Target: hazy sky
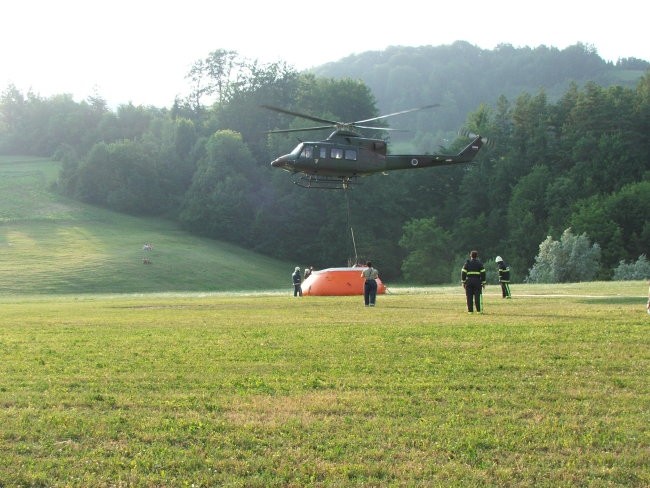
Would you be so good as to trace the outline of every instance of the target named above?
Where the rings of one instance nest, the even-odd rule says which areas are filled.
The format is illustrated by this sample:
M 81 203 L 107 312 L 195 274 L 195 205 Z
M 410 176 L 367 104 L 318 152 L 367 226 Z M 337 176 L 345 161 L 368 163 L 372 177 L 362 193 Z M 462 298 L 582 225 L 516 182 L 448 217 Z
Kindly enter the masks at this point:
M 615 2 L 585 2 L 578 0 L 548 0 L 536 3 L 510 0 L 489 2 L 472 0 L 440 2 L 421 0 L 371 1 L 359 0 L 311 2 L 307 0 L 248 1 L 244 0 L 155 0 L 10 0 L 0 5 L 0 91 L 12 83 L 25 94 L 29 90 L 43 96 L 70 92 L 78 102 L 96 93 L 104 98 L 113 107 L 123 103 L 170 106 L 176 95 L 185 96 L 190 88 L 185 77 L 193 63 L 217 49 L 235 50 L 240 56 L 265 62 L 284 61 L 299 70 L 338 60 L 348 55 L 395 46 L 444 45 L 462 39 L 487 50 L 504 43 L 517 47 L 544 45 L 561 49 L 579 42 L 593 45 L 604 59 L 616 62 L 618 58 L 633 57 L 650 60 L 649 5 L 637 0 L 619 0 Z

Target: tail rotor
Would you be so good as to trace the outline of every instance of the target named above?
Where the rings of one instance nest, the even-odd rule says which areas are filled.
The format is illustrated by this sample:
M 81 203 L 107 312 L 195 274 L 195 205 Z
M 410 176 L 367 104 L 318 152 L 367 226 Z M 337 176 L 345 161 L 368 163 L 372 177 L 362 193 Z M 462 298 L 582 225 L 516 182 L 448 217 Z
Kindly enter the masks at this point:
M 468 137 L 474 139 L 480 137 L 481 142 L 487 147 L 491 148 L 495 146 L 495 144 L 493 140 L 485 136 L 481 136 L 479 134 L 472 132 L 467 129 L 462 129 L 458 131 L 459 136 Z

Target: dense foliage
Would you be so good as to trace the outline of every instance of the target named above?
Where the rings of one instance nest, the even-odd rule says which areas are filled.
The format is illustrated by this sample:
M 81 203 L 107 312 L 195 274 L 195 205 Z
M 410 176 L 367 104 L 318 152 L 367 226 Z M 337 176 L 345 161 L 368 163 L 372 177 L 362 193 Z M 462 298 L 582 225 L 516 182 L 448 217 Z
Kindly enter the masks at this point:
M 531 269 L 527 279 L 530 283 L 565 283 L 589 281 L 593 280 L 597 273 L 600 266 L 600 258 L 601 252 L 598 244 L 592 244 L 586 234 L 576 236 L 567 228 L 563 233 L 559 241 L 555 241 L 549 236 L 539 245 L 539 252 L 535 259 L 535 263 Z
M 650 276 L 650 263 L 644 253 L 634 262 L 627 263 L 622 259 L 614 272 L 613 279 L 618 281 L 629 280 L 640 280 L 645 279 Z
M 366 178 L 355 190 L 343 192 L 306 190 L 293 185 L 286 173 L 271 169 L 268 162 L 296 145 L 295 135 L 264 135 L 269 129 L 304 126 L 305 121 L 262 109 L 263 103 L 337 120 L 359 120 L 376 116 L 389 99 L 397 100 L 397 110 L 425 104 L 420 100 L 441 92 L 439 83 L 446 83 L 441 110 L 443 116 L 459 109 L 450 99 L 464 100 L 468 81 L 438 73 L 438 81 L 422 79 L 408 85 L 409 76 L 390 72 L 391 89 L 379 90 L 359 80 L 329 78 L 297 72 L 283 64 L 264 65 L 239 59 L 236 53 L 219 50 L 194 65 L 189 75 L 193 91 L 168 109 L 125 105 L 112 112 L 98 96 L 78 104 L 68 95 L 45 98 L 8 87 L 0 100 L 0 153 L 57 156 L 63 163 L 58 190 L 82 201 L 133 214 L 158 215 L 177 220 L 196 233 L 231 242 L 265 254 L 318 268 L 342 265 L 348 260 L 373 259 L 385 279 L 427 283 L 448 283 L 468 250 L 476 247 L 483 256 L 502 255 L 511 264 L 514 280 L 523 280 L 533 266 L 541 241 L 560 237 L 568 227 L 597 245 L 602 253 L 594 277 L 609 279 L 619 261 L 634 260 L 646 252 L 650 236 L 650 161 L 647 134 L 650 127 L 650 74 L 639 75 L 635 86 L 568 83 L 560 96 L 550 97 L 534 78 L 546 64 L 557 63 L 555 52 L 518 50 L 502 45 L 491 59 L 507 59 L 511 66 L 501 66 L 502 78 L 495 65 L 481 84 L 507 87 L 508 73 L 530 70 L 529 91 L 511 98 L 503 92 L 473 105 L 461 124 L 471 131 L 489 135 L 495 145 L 481 152 L 474 165 L 399 172 Z M 431 152 L 439 140 L 452 153 L 468 142 L 433 123 L 437 137 L 420 129 L 432 121 L 427 116 L 417 117 L 416 138 L 410 142 L 390 141 L 393 152 L 409 143 Z M 603 62 L 594 52 L 579 45 L 560 56 L 581 61 L 566 64 L 566 78 L 580 65 L 584 76 L 599 80 L 615 67 Z M 462 42 L 443 51 L 465 67 L 477 62 L 475 50 Z M 637 66 L 629 60 L 617 68 L 628 71 Z
M 493 103 L 502 94 L 512 100 L 520 95 L 543 87 L 549 98 L 556 100 L 564 94 L 572 81 L 581 86 L 590 81 L 602 86 L 620 85 L 629 88 L 634 87 L 637 72 L 650 69 L 650 63 L 635 58 L 621 59 L 615 64 L 602 59 L 593 46 L 580 43 L 561 50 L 545 46 L 516 48 L 508 44 L 502 44 L 491 50 L 483 49 L 461 40 L 449 45 L 409 47 L 394 46 L 381 51 L 360 53 L 314 68 L 314 74 L 324 77 L 362 79 L 377 98 L 378 106 L 383 114 L 438 101 L 442 105 L 438 111 L 400 120 L 400 126 L 415 131 L 417 144 L 426 149 L 432 135 L 440 138 L 445 131 L 456 131 L 465 121 L 467 114 L 483 103 Z

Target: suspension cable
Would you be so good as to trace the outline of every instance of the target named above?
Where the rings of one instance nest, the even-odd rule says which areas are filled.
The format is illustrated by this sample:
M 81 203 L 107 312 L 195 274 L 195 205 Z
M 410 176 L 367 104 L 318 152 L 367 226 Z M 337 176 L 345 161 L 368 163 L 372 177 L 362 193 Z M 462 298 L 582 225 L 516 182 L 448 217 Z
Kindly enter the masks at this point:
M 347 223 L 350 230 L 354 253 L 354 264 L 358 264 L 358 258 L 356 244 L 352 225 L 351 224 L 351 215 L 349 198 L 347 189 L 344 190 L 346 199 L 347 209 Z

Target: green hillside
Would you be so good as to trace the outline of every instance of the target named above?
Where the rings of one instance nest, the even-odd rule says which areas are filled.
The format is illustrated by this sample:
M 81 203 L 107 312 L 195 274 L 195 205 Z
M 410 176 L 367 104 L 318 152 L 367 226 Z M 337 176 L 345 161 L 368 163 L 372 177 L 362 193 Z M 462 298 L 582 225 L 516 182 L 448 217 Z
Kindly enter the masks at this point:
M 173 291 L 226 291 L 285 288 L 293 265 L 258 255 L 228 244 L 192 236 L 167 221 L 131 217 L 88 206 L 60 196 L 48 190 L 49 184 L 57 178 L 59 163 L 47 159 L 33 158 L 1 157 L 0 162 L 0 294 L 31 294 L 168 292 Z M 149 251 L 143 250 L 144 243 L 151 243 L 154 248 Z M 143 264 L 146 257 L 152 264 Z
M 437 102 L 441 104 L 438 110 L 415 117 L 400 119 L 398 128 L 418 132 L 435 134 L 438 130 L 456 132 L 466 121 L 467 115 L 482 104 L 495 105 L 501 95 L 514 102 L 522 93 L 537 93 L 542 89 L 551 101 L 561 99 L 574 81 L 580 87 L 592 81 L 603 87 L 617 85 L 633 89 L 649 68 L 650 64 L 644 60 L 630 60 L 626 63 L 614 64 L 606 61 L 590 46 L 580 43 L 561 49 L 541 45 L 535 48 L 525 47 L 518 48 L 504 43 L 494 49 L 483 49 L 462 40 L 448 45 L 406 46 L 392 46 L 380 51 L 365 51 L 312 69 L 319 77 L 362 80 L 370 89 L 376 98 L 378 107 L 383 114 Z M 406 133 L 402 138 L 407 140 L 413 136 Z

